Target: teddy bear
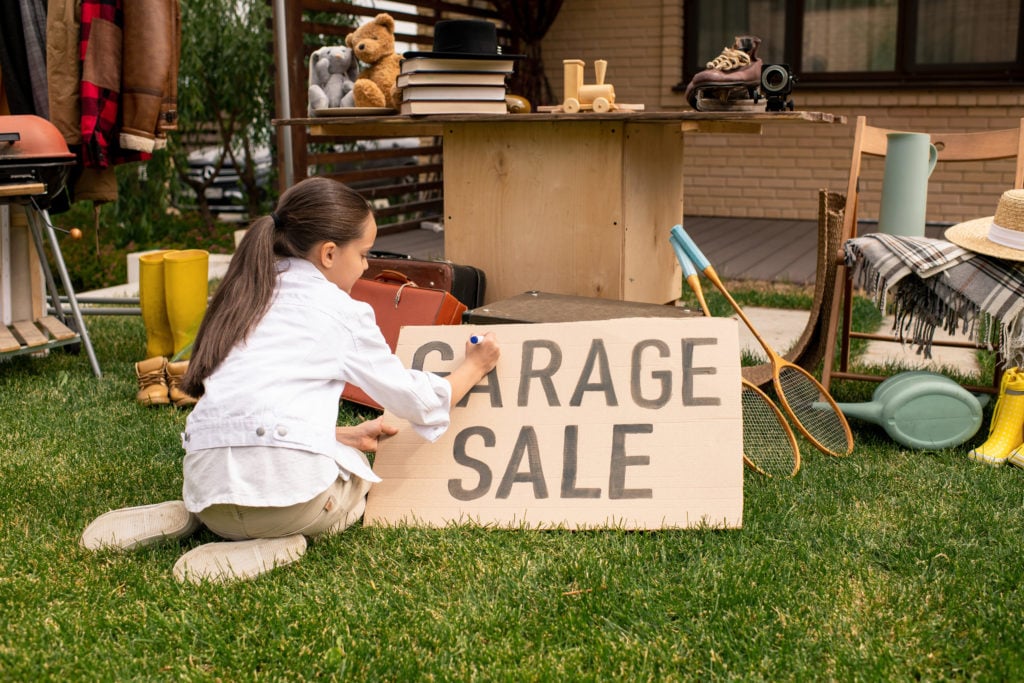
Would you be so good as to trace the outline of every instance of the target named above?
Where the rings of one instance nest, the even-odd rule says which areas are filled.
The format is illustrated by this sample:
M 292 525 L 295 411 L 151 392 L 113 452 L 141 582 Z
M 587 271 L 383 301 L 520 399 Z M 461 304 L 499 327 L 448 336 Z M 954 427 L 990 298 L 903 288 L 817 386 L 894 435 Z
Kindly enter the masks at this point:
M 401 57 L 395 53 L 394 31 L 395 25 L 393 18 L 388 13 L 381 13 L 346 36 L 345 42 L 353 51 L 357 58 L 367 66 L 359 73 L 350 96 L 353 105 L 357 107 L 380 107 L 397 108 L 394 97 L 396 81 L 400 70 Z
M 320 48 L 312 53 L 309 64 L 309 82 L 308 105 L 310 116 L 314 115 L 315 110 L 327 108 L 335 108 L 343 106 L 343 99 L 350 94 L 358 74 L 358 64 L 349 46 L 330 46 Z

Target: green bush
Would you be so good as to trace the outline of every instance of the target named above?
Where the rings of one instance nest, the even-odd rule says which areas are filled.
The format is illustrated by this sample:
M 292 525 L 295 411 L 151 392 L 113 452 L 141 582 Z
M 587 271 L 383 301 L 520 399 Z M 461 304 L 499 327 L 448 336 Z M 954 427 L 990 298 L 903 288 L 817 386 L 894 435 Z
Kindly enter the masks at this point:
M 98 233 L 93 221 L 91 204 L 78 203 L 67 213 L 53 218 L 56 225 L 82 228 L 84 235 L 81 240 L 74 240 L 60 233 L 61 250 L 75 290 L 81 292 L 122 284 L 127 281 L 127 253 L 160 248 L 171 249 L 198 248 L 214 253 L 232 253 L 234 249 L 234 232 L 239 226 L 235 224 L 217 223 L 212 230 L 206 226 L 198 213 L 167 214 L 155 228 L 152 239 L 141 243 L 131 240 L 123 244 L 114 244 L 106 233 L 105 208 L 101 210 L 100 227 Z
M 159 153 L 147 163 L 126 165 L 116 169 L 119 191 L 117 201 L 95 205 L 90 201 L 75 202 L 67 212 L 50 217 L 55 225 L 66 230 L 78 227 L 84 233 L 81 240 L 73 240 L 66 234 L 59 234 L 62 254 L 76 291 L 85 291 L 123 284 L 126 280 L 126 257 L 128 253 L 159 248 L 170 249 L 193 248 L 205 249 L 213 253 L 231 253 L 234 249 L 233 234 L 238 225 L 221 222 L 208 226 L 197 211 L 182 212 L 173 206 L 174 180 L 169 157 Z

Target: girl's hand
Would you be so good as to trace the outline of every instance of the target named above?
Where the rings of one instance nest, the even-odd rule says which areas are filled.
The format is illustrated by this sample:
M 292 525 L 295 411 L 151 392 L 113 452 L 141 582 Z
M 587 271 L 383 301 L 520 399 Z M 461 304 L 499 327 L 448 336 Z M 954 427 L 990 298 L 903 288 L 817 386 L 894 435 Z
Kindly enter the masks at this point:
M 445 378 L 450 384 L 452 388 L 451 404 L 453 408 L 468 393 L 471 388 L 484 379 L 486 375 L 494 369 L 500 356 L 500 348 L 493 332 L 489 332 L 481 337 L 477 337 L 476 344 L 471 340 L 466 341 L 465 360 L 452 372 Z
M 397 428 L 383 422 L 383 417 L 379 417 L 373 420 L 366 421 L 354 426 L 336 427 L 336 439 L 343 444 L 365 452 L 376 452 L 380 439 L 397 433 Z
M 479 370 L 481 379 L 495 367 L 500 356 L 500 348 L 493 332 L 489 332 L 479 337 L 473 337 L 478 341 L 468 341 L 466 345 L 466 362 L 472 364 Z

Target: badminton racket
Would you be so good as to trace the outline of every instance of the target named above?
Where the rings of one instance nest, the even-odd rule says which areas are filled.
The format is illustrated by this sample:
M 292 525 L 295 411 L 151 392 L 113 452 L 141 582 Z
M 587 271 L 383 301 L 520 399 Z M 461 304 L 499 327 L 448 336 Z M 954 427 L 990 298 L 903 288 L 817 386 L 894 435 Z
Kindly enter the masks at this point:
M 838 457 L 849 455 L 853 451 L 854 441 L 847 420 L 825 388 L 809 373 L 801 367 L 785 359 L 774 350 L 761 335 L 722 283 L 713 267 L 701 251 L 681 226 L 677 225 L 671 229 L 672 239 L 682 248 L 693 263 L 716 287 L 723 295 L 766 353 L 771 364 L 773 385 L 784 410 L 801 433 L 817 448 L 824 453 Z
M 782 413 L 766 394 L 744 378 L 742 382 L 741 400 L 743 424 L 743 461 L 747 467 L 764 476 L 793 477 L 798 472 L 801 464 L 799 450 L 794 434 Z M 670 238 L 670 242 L 682 267 L 686 279 L 706 317 L 711 317 L 695 267 L 677 242 Z

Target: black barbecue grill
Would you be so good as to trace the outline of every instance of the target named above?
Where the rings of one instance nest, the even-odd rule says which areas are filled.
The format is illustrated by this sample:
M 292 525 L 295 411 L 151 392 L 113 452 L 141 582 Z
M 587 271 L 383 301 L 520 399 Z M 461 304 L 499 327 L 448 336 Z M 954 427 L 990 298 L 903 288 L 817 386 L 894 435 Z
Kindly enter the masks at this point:
M 56 127 L 44 118 L 27 115 L 0 116 L 0 204 L 23 206 L 28 218 L 28 224 L 42 268 L 54 315 L 31 321 L 12 321 L 13 336 L 4 325 L 0 330 L 0 356 L 37 352 L 51 348 L 81 344 L 85 348 L 95 376 L 100 377 L 101 372 L 93 350 L 47 209 L 64 188 L 70 170 L 76 161 Z M 60 294 L 45 252 L 43 240 L 44 233 L 48 238 L 52 253 L 73 317 L 73 322 L 64 315 Z

